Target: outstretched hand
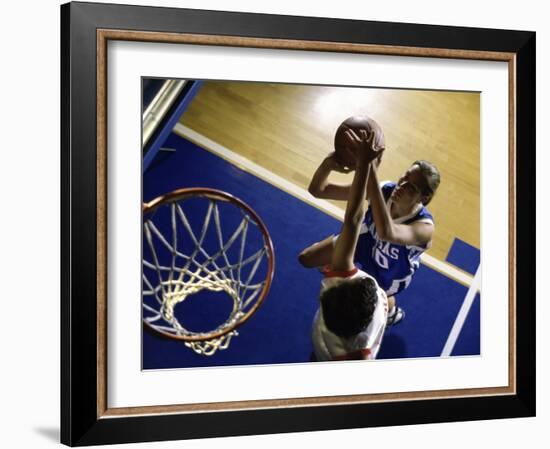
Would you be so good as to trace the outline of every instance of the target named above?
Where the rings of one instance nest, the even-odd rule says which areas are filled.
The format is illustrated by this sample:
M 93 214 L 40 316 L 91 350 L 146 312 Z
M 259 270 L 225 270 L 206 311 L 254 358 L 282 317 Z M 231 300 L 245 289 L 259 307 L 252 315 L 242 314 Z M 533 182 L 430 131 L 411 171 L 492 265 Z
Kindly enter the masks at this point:
M 385 148 L 374 148 L 375 134 L 374 130 L 370 134 L 365 130 L 360 130 L 358 135 L 354 130 L 350 129 L 345 132 L 348 141 L 350 150 L 354 153 L 358 161 L 362 160 L 367 163 L 369 163 L 378 158 L 380 158 L 385 149 Z

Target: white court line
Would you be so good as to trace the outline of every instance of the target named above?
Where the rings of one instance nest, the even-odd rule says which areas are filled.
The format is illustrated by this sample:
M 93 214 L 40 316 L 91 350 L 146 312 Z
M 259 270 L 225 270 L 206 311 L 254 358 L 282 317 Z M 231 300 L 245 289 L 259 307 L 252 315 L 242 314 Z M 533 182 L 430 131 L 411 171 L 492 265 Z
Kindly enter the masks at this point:
M 251 173 L 263 180 L 289 193 L 307 203 L 312 205 L 339 220 L 343 221 L 345 212 L 341 209 L 329 202 L 324 200 L 315 198 L 306 190 L 301 188 L 227 148 L 216 142 L 177 122 L 173 130 L 177 134 L 208 150 L 242 169 L 247 172 Z M 471 287 L 473 280 L 472 276 L 445 262 L 439 260 L 427 254 L 422 254 L 421 259 L 422 263 L 467 287 Z
M 479 265 L 477 269 L 472 283 L 466 295 L 452 328 L 441 354 L 442 357 L 449 357 L 453 350 L 459 335 L 478 291 L 481 291 L 481 265 Z

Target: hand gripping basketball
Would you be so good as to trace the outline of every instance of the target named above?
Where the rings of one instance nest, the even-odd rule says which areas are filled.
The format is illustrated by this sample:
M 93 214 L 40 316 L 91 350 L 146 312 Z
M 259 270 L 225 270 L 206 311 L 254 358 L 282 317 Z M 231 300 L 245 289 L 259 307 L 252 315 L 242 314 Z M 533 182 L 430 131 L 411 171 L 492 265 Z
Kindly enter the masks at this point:
M 345 132 L 349 142 L 348 148 L 355 157 L 357 162 L 362 161 L 369 163 L 378 158 L 381 158 L 384 148 L 375 148 L 374 144 L 376 137 L 375 131 L 373 131 L 369 134 L 366 130 L 360 130 L 359 135 L 354 130 L 349 130 Z
M 342 166 L 353 169 L 356 164 L 356 155 L 350 146 L 351 144 L 349 135 L 346 132 L 350 130 L 354 131 L 359 136 L 362 129 L 370 135 L 374 131 L 374 137 L 373 144 L 375 149 L 385 148 L 385 138 L 381 126 L 374 120 L 367 116 L 351 116 L 342 122 L 336 132 L 334 140 L 335 158 Z M 382 154 L 380 154 L 376 163 L 378 166 L 381 161 Z

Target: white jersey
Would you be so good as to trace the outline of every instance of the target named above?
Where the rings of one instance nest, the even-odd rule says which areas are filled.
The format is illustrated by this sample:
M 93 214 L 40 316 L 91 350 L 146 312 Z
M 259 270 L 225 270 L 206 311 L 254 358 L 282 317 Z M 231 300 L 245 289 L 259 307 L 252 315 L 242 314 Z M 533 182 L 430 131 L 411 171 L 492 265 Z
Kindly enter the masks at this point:
M 378 287 L 378 298 L 371 322 L 365 330 L 350 338 L 342 338 L 331 332 L 325 325 L 321 306 L 314 319 L 312 335 L 315 356 L 318 361 L 362 359 L 375 359 L 381 344 L 388 316 L 388 302 L 386 294 L 378 285 L 372 276 L 360 270 L 356 269 L 350 272 L 344 273 L 327 272 L 321 283 L 321 293 L 330 288 L 348 280 L 359 278 L 372 278 Z

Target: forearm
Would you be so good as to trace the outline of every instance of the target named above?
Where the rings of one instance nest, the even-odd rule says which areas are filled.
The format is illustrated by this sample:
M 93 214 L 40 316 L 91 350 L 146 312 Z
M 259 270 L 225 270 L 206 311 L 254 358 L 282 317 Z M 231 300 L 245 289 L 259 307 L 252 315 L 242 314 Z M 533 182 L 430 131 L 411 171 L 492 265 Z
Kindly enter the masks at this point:
M 365 200 L 367 180 L 370 169 L 370 164 L 358 164 L 350 190 L 349 198 L 346 207 L 344 221 L 341 232 L 337 240 L 332 254 L 331 263 L 332 269 L 338 271 L 345 271 L 353 268 L 353 256 L 365 210 Z
M 368 191 L 369 202 L 373 212 L 373 216 L 378 236 L 381 240 L 394 241 L 395 237 L 395 227 L 389 211 L 387 207 L 380 187 L 376 168 L 372 168 L 371 171 L 368 182 Z
M 319 166 L 315 172 L 311 180 L 308 190 L 312 195 L 317 197 L 321 195 L 327 186 L 328 184 L 328 177 L 331 171 L 327 164 L 325 159 Z
M 345 214 L 345 222 L 350 221 L 355 224 L 360 223 L 363 219 L 365 211 L 365 193 L 369 179 L 369 173 L 372 173 L 371 164 L 367 161 L 360 161 L 357 166 L 355 175 L 351 186 Z
M 370 202 L 373 196 L 379 188 L 377 177 L 375 179 L 374 172 L 377 167 L 374 167 L 370 176 L 369 177 L 367 184 L 367 200 Z
M 338 200 L 347 200 L 349 192 L 350 185 L 341 185 L 330 183 L 328 180 L 329 175 L 333 169 L 330 162 L 325 158 L 317 169 L 312 178 L 308 188 L 309 193 L 318 198 Z

